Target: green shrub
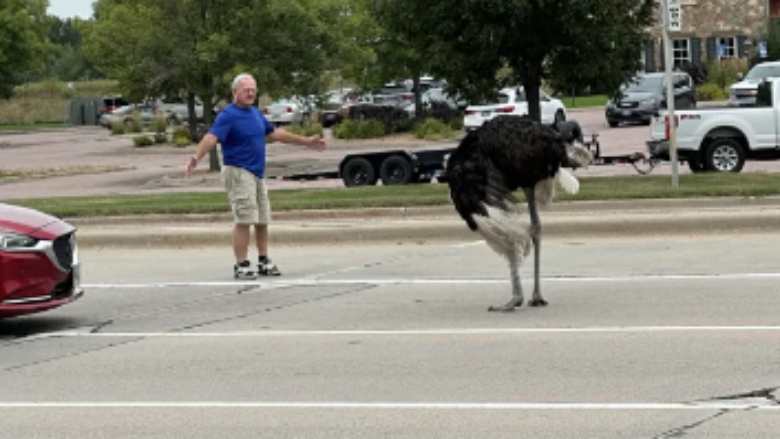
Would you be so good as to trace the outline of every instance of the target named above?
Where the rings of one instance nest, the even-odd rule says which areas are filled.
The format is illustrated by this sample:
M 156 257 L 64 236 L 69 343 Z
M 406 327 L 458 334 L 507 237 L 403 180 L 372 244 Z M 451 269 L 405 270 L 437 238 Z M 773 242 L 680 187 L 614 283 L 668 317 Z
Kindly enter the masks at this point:
M 129 123 L 129 131 L 132 133 L 139 133 L 143 132 L 143 126 L 141 116 L 139 110 L 133 110 Z
M 454 137 L 454 133 L 451 127 L 445 123 L 437 119 L 431 118 L 426 118 L 423 122 L 419 123 L 414 129 L 414 133 L 417 138 L 429 140 L 440 140 Z
M 148 136 L 137 136 L 132 139 L 135 145 L 135 146 L 140 148 L 153 145 L 154 144 L 154 140 L 152 137 Z
M 334 127 L 334 137 L 341 139 L 362 139 L 382 137 L 386 135 L 385 126 L 380 122 L 375 120 L 357 121 L 349 119 Z
M 110 122 L 110 128 L 112 135 L 121 135 L 125 134 L 126 130 L 126 127 L 124 123 L 120 120 L 115 120 Z
M 728 99 L 728 93 L 725 88 L 721 87 L 719 84 L 708 82 L 697 88 L 697 101 L 704 101 L 723 100 Z
M 413 121 L 407 112 L 402 108 L 391 106 L 364 104 L 350 106 L 347 118 L 356 121 L 379 121 L 384 127 L 385 134 L 408 131 L 413 128 Z
M 162 144 L 167 142 L 167 134 L 163 132 L 164 133 L 156 133 L 154 136 L 154 142 L 157 144 Z
M 166 133 L 167 129 L 167 123 L 166 118 L 164 113 L 160 111 L 155 115 L 154 122 L 154 132 L 159 134 L 160 133 Z
M 181 127 L 176 127 L 172 136 L 174 146 L 183 147 L 188 146 L 192 144 L 191 134 L 188 128 L 183 126 L 179 126 Z
M 746 60 L 742 59 L 724 59 L 726 60 L 713 61 L 709 63 L 707 69 L 708 71 L 707 78 L 704 85 L 707 83 L 712 83 L 716 84 L 723 89 L 738 81 L 738 73 L 742 73 L 745 74 L 748 70 L 748 64 Z
M 454 119 L 449 122 L 450 129 L 451 128 L 456 131 L 460 131 L 463 130 L 464 126 L 463 118 L 461 117 L 462 118 Z
M 307 137 L 313 136 L 322 135 L 322 127 L 319 125 L 311 125 L 307 126 L 295 125 L 290 125 L 283 128 L 287 131 L 299 135 Z

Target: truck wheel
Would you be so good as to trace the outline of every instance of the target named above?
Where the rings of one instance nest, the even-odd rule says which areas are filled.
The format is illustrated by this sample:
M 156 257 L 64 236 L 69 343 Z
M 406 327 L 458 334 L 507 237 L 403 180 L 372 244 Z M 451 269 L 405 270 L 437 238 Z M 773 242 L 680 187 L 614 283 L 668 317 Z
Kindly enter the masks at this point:
M 397 155 L 393 155 L 384 160 L 380 169 L 380 174 L 383 185 L 398 185 L 410 183 L 413 179 L 411 163 L 404 157 Z
M 705 153 L 705 165 L 708 170 L 719 172 L 740 172 L 744 166 L 745 160 L 745 152 L 742 146 L 736 140 L 729 138 L 716 139 L 709 144 Z
M 351 158 L 344 166 L 342 172 L 342 179 L 347 187 L 351 187 L 372 185 L 376 185 L 377 179 L 373 166 L 369 161 L 363 158 Z

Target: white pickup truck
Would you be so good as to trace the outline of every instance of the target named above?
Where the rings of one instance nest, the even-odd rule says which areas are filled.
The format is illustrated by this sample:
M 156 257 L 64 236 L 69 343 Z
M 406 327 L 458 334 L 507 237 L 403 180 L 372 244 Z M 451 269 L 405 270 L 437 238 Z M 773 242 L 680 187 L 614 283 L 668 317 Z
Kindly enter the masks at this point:
M 760 160 L 773 160 L 780 159 L 780 87 L 777 79 L 768 79 L 759 86 L 759 97 L 754 105 L 746 107 L 717 107 L 675 111 L 677 147 L 679 160 L 687 162 L 692 172 L 740 172 L 747 159 Z M 653 116 L 650 129 L 651 140 L 646 143 L 650 157 L 669 160 L 669 129 L 668 112 L 664 111 Z

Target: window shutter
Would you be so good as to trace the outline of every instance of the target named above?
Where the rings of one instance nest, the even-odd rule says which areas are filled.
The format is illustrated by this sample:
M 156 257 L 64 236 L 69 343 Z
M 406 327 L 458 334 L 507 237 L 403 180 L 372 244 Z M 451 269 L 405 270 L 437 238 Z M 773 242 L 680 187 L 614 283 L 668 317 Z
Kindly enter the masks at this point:
M 738 36 L 737 39 L 737 56 L 740 58 L 745 58 L 746 56 L 745 46 L 746 36 Z
M 717 42 L 716 38 L 712 37 L 708 38 L 706 42 L 707 48 L 707 59 L 711 61 L 716 60 L 717 60 Z
M 656 72 L 655 63 L 655 46 L 654 41 L 649 41 L 645 46 L 645 72 Z
M 694 65 L 701 63 L 701 38 L 691 38 L 690 42 L 691 48 L 691 60 Z

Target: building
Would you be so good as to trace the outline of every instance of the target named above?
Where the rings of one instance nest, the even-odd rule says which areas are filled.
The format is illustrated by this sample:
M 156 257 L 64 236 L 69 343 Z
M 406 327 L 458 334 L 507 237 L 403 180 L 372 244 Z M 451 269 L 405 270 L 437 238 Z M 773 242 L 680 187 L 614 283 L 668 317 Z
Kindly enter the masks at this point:
M 673 49 L 672 55 L 675 67 L 686 62 L 706 62 L 719 59 L 719 47 L 722 51 L 722 58 L 746 58 L 752 56 L 753 50 L 762 36 L 770 17 L 780 17 L 780 0 L 681 0 L 683 15 L 682 30 L 671 34 Z M 643 59 L 646 71 L 661 71 L 665 68 L 664 61 L 662 30 L 662 8 L 658 7 L 658 25 L 651 29 L 653 41 L 644 48 Z

